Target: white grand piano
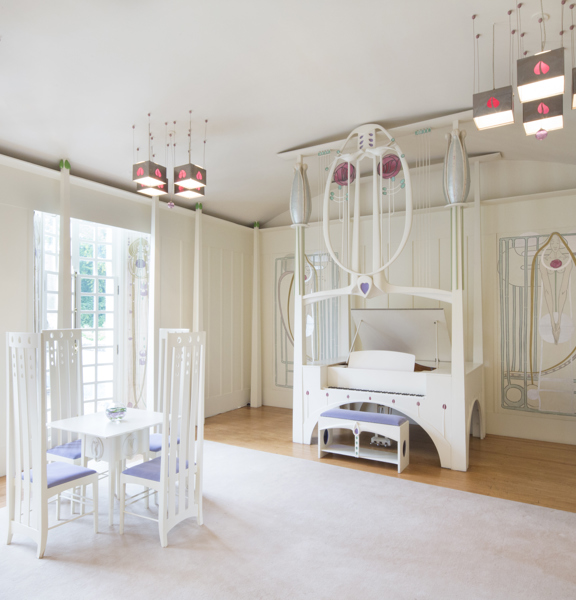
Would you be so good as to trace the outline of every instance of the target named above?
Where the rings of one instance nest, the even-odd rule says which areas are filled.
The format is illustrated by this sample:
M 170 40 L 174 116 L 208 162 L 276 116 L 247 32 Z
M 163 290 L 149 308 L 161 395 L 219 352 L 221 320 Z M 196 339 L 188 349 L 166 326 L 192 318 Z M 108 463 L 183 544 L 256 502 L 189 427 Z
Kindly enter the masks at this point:
M 465 398 L 453 397 L 450 340 L 444 309 L 353 309 L 351 313 L 357 334 L 351 353 L 347 361 L 334 364 L 310 364 L 303 366 L 304 412 L 304 443 L 309 443 L 320 414 L 326 409 L 352 403 L 355 409 L 375 410 L 377 405 L 387 407 L 410 418 L 429 434 L 437 448 L 442 467 L 452 468 L 452 455 L 454 450 L 461 452 L 463 443 L 468 453 L 468 438 L 471 433 L 479 437 L 484 437 L 483 427 L 477 410 L 482 399 L 482 364 L 465 363 Z M 462 424 L 453 422 L 456 414 L 461 415 L 462 411 L 453 408 L 464 405 L 467 427 L 463 438 Z

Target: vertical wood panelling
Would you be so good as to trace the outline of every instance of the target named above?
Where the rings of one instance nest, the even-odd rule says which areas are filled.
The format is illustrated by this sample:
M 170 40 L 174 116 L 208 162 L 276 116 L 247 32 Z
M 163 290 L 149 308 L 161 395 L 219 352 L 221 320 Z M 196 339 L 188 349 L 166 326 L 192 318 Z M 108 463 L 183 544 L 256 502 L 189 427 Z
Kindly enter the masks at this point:
M 221 254 L 221 296 L 220 300 L 221 310 L 221 345 L 220 360 L 222 384 L 222 394 L 229 394 L 233 392 L 232 379 L 232 371 L 231 367 L 233 355 L 232 343 L 233 327 L 232 317 L 231 313 L 233 304 L 235 300 L 233 289 L 232 265 L 233 255 L 232 251 L 228 249 L 222 249 Z

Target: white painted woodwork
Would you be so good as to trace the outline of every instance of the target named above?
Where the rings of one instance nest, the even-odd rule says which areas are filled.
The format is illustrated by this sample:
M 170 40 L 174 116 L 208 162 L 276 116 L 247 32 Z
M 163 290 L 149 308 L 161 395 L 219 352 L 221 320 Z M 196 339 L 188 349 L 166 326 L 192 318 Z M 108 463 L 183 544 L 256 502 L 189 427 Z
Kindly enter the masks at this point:
M 70 188 L 70 170 L 63 165 L 60 172 L 60 211 L 59 265 L 58 284 L 58 326 L 60 329 L 69 328 L 72 323 L 72 299 L 71 295 L 72 291 L 71 280 L 71 242 L 70 221 L 71 211 Z
M 261 306 L 261 276 L 260 235 L 260 228 L 258 224 L 254 227 L 253 275 L 252 298 L 252 324 L 251 347 L 251 378 L 250 407 L 257 408 L 262 406 L 262 385 L 261 344 L 262 328 L 261 319 L 262 315 Z
M 162 547 L 166 547 L 168 543 L 167 533 L 183 520 L 196 516 L 198 525 L 203 525 L 202 494 L 203 452 L 203 427 L 202 408 L 204 404 L 205 360 L 206 336 L 204 332 L 167 333 L 166 338 L 163 379 L 164 384 L 161 391 L 163 408 L 162 421 L 162 450 L 160 462 L 160 482 L 153 481 L 123 471 L 121 478 L 120 505 L 120 534 L 124 533 L 124 514 L 139 516 L 126 510 L 126 484 L 142 485 L 158 493 L 159 499 L 158 518 L 159 534 Z
M 85 486 L 92 485 L 92 511 L 82 510 L 80 516 L 94 514 L 94 531 L 98 533 L 98 476 L 95 472 L 72 481 L 49 488 L 47 486 L 47 435 L 46 422 L 47 416 L 46 371 L 40 368 L 41 334 L 8 332 L 6 336 L 7 343 L 6 371 L 8 375 L 6 388 L 8 432 L 7 483 L 7 543 L 10 544 L 14 535 L 24 535 L 36 542 L 38 559 L 43 557 L 47 540 L 48 530 L 65 523 L 60 522 L 50 528 L 48 521 L 48 499 L 74 488 L 84 491 L 74 497 L 84 505 L 88 500 Z M 69 522 L 80 517 L 72 517 Z
M 117 492 L 117 475 L 122 461 L 147 452 L 149 448 L 149 434 L 150 428 L 163 423 L 162 413 L 128 408 L 124 418 L 118 422 L 111 422 L 104 412 L 82 415 L 52 422 L 50 428 L 70 432 L 78 433 L 82 439 L 83 453 L 86 458 L 108 463 L 108 501 L 109 525 L 113 525 L 114 519 L 114 499 Z

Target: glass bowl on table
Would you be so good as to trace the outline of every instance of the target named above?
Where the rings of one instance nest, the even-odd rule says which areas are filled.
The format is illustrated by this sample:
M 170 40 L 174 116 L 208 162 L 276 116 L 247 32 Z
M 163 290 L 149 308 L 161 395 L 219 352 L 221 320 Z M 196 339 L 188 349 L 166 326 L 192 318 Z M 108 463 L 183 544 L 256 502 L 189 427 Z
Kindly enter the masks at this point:
M 111 422 L 118 422 L 122 420 L 126 415 L 127 407 L 124 405 L 116 403 L 112 403 L 107 405 L 105 409 L 106 415 Z

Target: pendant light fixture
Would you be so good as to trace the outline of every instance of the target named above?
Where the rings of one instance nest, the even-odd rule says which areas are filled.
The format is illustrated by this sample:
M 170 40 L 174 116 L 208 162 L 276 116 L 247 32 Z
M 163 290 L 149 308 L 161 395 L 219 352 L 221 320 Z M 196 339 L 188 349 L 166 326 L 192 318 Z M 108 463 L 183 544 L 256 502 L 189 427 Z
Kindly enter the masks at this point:
M 542 130 L 547 132 L 563 128 L 563 95 L 558 95 L 553 97 L 529 102 L 523 104 L 523 124 L 525 129 L 526 135 L 533 135 L 538 133 Z
M 513 89 L 511 84 L 507 86 L 496 89 L 495 84 L 495 72 L 494 68 L 495 58 L 495 24 L 493 24 L 492 49 L 492 76 L 493 90 L 473 94 L 473 119 L 478 130 L 483 130 L 510 124 L 514 124 Z M 474 25 L 474 21 L 477 15 L 473 15 L 474 55 L 474 85 L 477 86 L 477 80 L 478 42 L 480 35 L 475 35 Z M 509 19 L 512 12 L 513 11 L 508 11 Z M 511 30 L 511 36 L 516 32 Z
M 150 160 L 152 152 L 152 143 L 153 139 L 151 131 L 150 113 L 148 113 L 149 124 L 148 131 L 148 160 L 134 163 L 133 166 L 133 181 L 137 183 L 137 192 L 151 196 L 155 196 L 167 193 L 168 181 L 166 174 L 166 167 L 165 167 Z M 146 188 L 155 188 L 159 188 L 156 192 L 146 191 Z M 135 126 L 132 127 L 134 132 Z
M 564 47 L 553 50 L 546 50 L 546 18 L 543 7 L 543 0 L 541 0 L 541 15 L 538 21 L 540 26 L 541 42 L 541 51 L 535 55 L 519 59 L 517 63 L 517 81 L 519 98 L 522 103 L 553 97 L 564 93 L 565 86 L 564 67 Z M 564 3 L 562 1 L 562 17 Z
M 174 181 L 175 187 L 186 188 L 184 189 L 192 190 L 206 186 L 206 169 L 196 165 L 191 162 L 191 133 L 192 129 L 191 116 L 192 111 L 189 111 L 190 117 L 190 121 L 188 135 L 189 142 L 188 155 L 188 163 L 174 168 Z M 195 196 L 182 196 L 185 197 L 197 197 Z M 176 194 L 181 194 L 177 190 Z
M 168 193 L 167 188 L 169 187 L 165 184 L 161 184 L 155 187 L 146 186 L 139 183 L 137 183 L 137 192 L 146 195 L 150 197 L 160 196 L 164 195 Z

